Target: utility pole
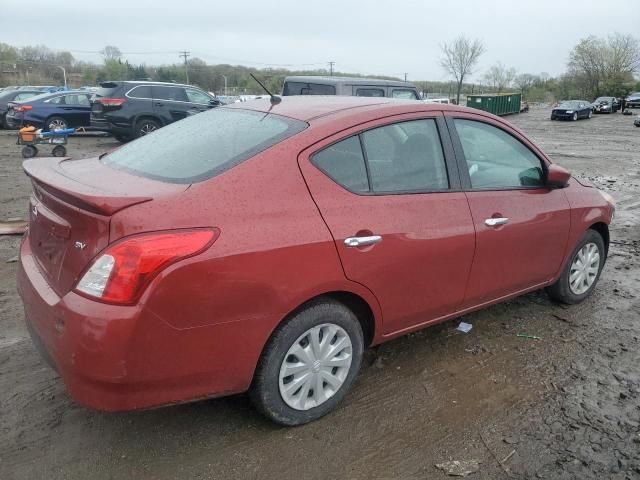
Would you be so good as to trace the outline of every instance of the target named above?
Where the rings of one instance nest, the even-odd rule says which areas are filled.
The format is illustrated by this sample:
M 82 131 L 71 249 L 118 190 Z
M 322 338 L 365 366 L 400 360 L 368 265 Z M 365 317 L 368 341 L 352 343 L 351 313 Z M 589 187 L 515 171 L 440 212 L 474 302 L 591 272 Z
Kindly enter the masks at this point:
M 333 70 L 335 63 L 334 61 L 329 61 L 331 62 L 327 62 L 329 63 L 330 71 L 330 76 L 333 76 Z
M 405 83 L 407 81 L 407 77 L 408 73 L 405 72 L 404 75 L 404 79 Z
M 190 55 L 190 52 L 186 51 L 181 51 L 179 55 L 179 56 L 184 58 L 185 71 L 186 77 L 186 84 L 189 84 L 188 67 L 187 59 Z

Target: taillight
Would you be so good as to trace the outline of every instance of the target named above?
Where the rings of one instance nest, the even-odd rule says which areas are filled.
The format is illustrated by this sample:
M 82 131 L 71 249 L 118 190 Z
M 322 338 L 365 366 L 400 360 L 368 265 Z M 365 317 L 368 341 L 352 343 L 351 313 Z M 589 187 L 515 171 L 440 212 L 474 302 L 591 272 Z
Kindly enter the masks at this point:
M 120 304 L 132 304 L 138 299 L 148 284 L 161 270 L 178 261 L 202 252 L 216 240 L 219 234 L 219 230 L 201 229 L 181 230 L 143 234 L 119 241 L 106 249 L 96 258 L 75 287 L 75 292 L 106 302 Z
M 128 100 L 125 98 L 112 98 L 105 97 L 95 100 L 99 103 L 100 103 L 105 106 L 121 106 Z
M 19 105 L 15 107 L 14 106 L 14 110 L 18 112 L 24 112 L 32 110 L 33 107 L 30 105 Z

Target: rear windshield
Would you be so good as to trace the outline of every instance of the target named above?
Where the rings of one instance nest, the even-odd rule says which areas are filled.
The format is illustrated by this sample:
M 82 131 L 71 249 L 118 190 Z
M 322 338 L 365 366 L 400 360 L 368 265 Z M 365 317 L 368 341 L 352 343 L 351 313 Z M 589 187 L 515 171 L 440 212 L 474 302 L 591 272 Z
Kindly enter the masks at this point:
M 110 97 L 118 88 L 120 84 L 113 82 L 103 82 L 98 89 L 94 92 L 95 97 L 99 98 L 104 97 Z
M 283 90 L 283 96 L 302 95 L 336 95 L 336 90 L 335 86 L 331 85 L 313 83 L 303 82 L 285 82 Z
M 278 115 L 252 111 L 220 107 L 206 112 L 188 117 L 130 143 L 102 157 L 102 161 L 107 165 L 141 176 L 172 183 L 193 183 L 213 177 L 266 149 L 305 129 L 307 124 L 303 122 Z

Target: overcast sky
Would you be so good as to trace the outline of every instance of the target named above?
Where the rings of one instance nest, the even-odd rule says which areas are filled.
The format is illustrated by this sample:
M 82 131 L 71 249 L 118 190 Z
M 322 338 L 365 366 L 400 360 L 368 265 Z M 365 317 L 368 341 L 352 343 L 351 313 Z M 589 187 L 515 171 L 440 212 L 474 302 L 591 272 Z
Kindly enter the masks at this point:
M 101 62 L 98 52 L 106 45 L 116 45 L 131 63 L 161 64 L 179 62 L 178 50 L 186 50 L 210 64 L 227 63 L 261 67 L 272 65 L 293 68 L 318 68 L 334 60 L 337 71 L 402 76 L 406 71 L 410 80 L 445 80 L 449 78 L 439 65 L 440 45 L 462 34 L 485 41 L 486 50 L 476 69 L 476 78 L 498 61 L 521 72 L 558 74 L 564 71 L 570 49 L 581 39 L 591 34 L 602 36 L 615 32 L 640 36 L 640 0 L 437 0 L 396 0 L 387 2 L 355 0 L 206 1 L 184 0 L 126 1 L 52 0 L 0 0 L 0 41 L 17 46 L 43 44 L 54 50 L 69 50 L 78 59 Z M 29 12 L 34 12 L 34 20 L 29 19 Z

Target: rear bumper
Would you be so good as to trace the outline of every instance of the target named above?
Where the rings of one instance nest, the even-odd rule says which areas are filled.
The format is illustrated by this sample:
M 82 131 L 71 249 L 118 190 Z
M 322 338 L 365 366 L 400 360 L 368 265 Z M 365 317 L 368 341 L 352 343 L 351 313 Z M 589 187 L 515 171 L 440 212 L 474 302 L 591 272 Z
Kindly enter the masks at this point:
M 97 118 L 92 115 L 90 119 L 90 127 L 95 130 L 106 132 L 116 135 L 131 136 L 133 130 L 130 125 L 116 124 L 112 123 L 107 120 L 103 118 Z
M 26 235 L 21 246 L 17 281 L 19 293 L 24 304 L 26 321 L 35 345 L 59 373 L 73 399 L 84 406 L 105 411 L 121 411 L 146 408 L 245 391 L 249 387 L 257 360 L 269 332 L 265 327 L 269 322 L 241 321 L 187 329 L 176 329 L 143 306 L 116 306 L 96 302 L 71 292 L 60 298 L 42 276 Z M 247 336 L 256 337 L 254 342 L 247 342 Z

